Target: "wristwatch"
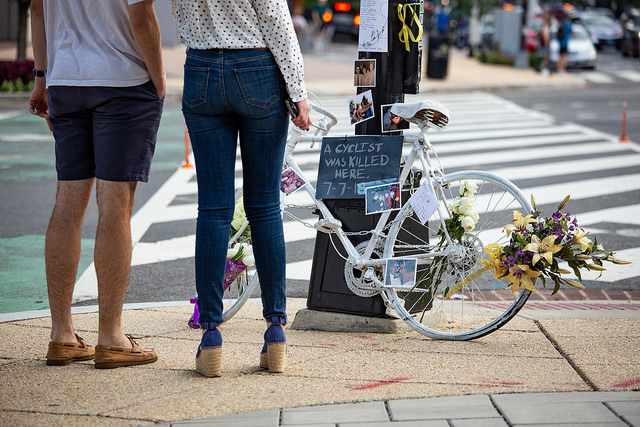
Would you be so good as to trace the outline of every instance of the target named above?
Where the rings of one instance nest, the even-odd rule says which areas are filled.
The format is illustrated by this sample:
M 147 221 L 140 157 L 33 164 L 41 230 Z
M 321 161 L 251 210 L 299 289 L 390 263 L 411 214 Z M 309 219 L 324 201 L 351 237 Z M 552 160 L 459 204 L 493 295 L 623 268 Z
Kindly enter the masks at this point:
M 32 71 L 33 76 L 36 77 L 46 77 L 47 70 L 39 70 L 34 68 Z

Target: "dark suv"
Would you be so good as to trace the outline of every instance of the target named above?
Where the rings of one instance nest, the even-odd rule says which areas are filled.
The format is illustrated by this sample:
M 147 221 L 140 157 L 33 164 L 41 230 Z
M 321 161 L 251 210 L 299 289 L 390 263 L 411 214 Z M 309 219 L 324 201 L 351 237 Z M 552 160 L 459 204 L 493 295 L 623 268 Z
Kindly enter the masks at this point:
M 640 12 L 636 9 L 632 9 L 628 14 L 626 13 L 621 16 L 621 20 L 623 28 L 623 38 L 621 43 L 620 50 L 623 56 L 627 56 L 631 55 L 634 57 L 640 57 Z
M 360 1 L 345 1 L 341 0 L 335 1 L 330 0 L 333 16 L 331 23 L 334 27 L 335 33 L 349 35 L 357 39 L 359 33 L 360 13 Z

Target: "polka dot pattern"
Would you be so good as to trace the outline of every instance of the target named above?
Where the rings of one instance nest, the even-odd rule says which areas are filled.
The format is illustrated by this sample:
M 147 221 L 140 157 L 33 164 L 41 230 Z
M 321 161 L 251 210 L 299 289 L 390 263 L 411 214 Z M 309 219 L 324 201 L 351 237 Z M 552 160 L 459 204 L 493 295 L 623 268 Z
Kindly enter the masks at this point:
M 239 49 L 268 48 L 272 53 L 281 71 L 286 83 L 288 93 L 295 102 L 308 98 L 304 82 L 304 70 L 303 59 L 295 32 L 286 0 L 171 0 L 172 10 L 178 24 L 178 31 L 183 44 L 193 49 Z

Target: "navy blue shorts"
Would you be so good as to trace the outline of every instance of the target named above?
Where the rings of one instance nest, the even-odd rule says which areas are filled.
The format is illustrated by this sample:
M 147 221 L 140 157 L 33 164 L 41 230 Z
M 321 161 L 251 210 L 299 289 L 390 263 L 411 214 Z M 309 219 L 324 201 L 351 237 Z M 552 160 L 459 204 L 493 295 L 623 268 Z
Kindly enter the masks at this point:
M 56 168 L 59 181 L 95 178 L 110 181 L 136 181 L 147 182 L 163 106 L 163 99 L 158 98 L 154 84 L 150 81 L 142 85 L 130 87 L 96 87 L 52 86 L 48 88 L 49 116 L 55 140 Z

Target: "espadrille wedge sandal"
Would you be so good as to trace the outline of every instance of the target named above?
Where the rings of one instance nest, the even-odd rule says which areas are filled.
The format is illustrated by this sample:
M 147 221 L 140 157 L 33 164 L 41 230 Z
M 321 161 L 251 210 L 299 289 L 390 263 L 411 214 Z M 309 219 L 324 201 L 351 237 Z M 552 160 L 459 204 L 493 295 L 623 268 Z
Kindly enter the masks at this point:
M 205 331 L 202 337 L 201 342 L 196 355 L 196 372 L 207 377 L 220 377 L 221 373 L 222 337 L 220 332 L 216 327 Z
M 272 373 L 282 373 L 286 369 L 287 359 L 287 352 L 285 331 L 283 327 L 286 323 L 286 317 L 273 316 L 266 321 L 272 321 L 264 335 L 265 342 L 260 355 L 260 367 L 266 369 Z

